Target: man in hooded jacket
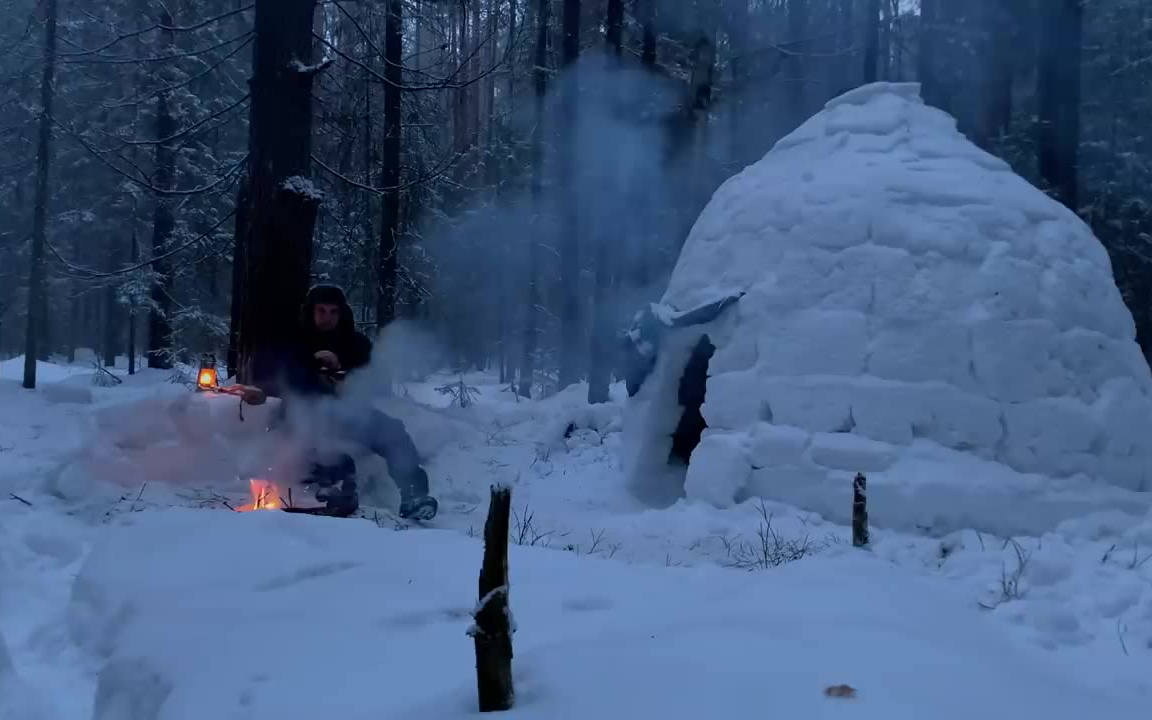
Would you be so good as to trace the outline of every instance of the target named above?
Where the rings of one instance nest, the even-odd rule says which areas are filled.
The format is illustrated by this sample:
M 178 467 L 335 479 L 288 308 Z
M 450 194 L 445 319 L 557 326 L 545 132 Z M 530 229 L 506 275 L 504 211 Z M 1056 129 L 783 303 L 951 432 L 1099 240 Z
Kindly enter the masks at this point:
M 287 401 L 291 397 L 335 396 L 339 375 L 366 366 L 371 358 L 372 344 L 368 337 L 356 330 L 353 313 L 341 288 L 333 285 L 316 285 L 308 292 L 301 311 L 299 334 L 287 347 L 259 352 L 253 367 L 254 388 L 244 395 L 246 401 L 260 405 L 268 395 Z M 420 464 L 417 450 L 402 422 L 369 405 L 338 416 L 340 433 L 386 460 L 391 475 L 401 494 L 400 516 L 405 518 L 430 519 L 437 513 L 437 501 L 429 495 L 428 476 Z M 319 484 L 333 486 L 340 480 L 342 491 L 328 490 L 329 503 L 358 504 L 355 495 L 355 482 L 348 469 L 349 460 L 341 464 L 315 467 L 312 474 Z M 325 491 L 316 494 L 324 500 Z

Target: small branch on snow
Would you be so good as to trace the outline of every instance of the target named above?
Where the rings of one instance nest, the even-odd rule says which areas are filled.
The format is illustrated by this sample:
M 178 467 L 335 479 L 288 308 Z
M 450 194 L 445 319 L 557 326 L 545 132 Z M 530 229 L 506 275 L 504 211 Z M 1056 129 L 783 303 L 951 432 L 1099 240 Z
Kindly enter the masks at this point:
M 13 493 L 10 493 L 10 498 L 18 501 L 29 507 L 33 507 L 33 504 L 25 499 Z

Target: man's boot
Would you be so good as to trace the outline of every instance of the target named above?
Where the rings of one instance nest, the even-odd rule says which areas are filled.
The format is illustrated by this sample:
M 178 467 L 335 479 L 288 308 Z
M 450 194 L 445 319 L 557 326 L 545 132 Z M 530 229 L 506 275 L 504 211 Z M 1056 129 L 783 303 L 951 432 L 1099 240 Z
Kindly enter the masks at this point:
M 401 518 L 425 521 L 433 519 L 438 511 L 438 503 L 436 499 L 427 494 L 428 480 L 426 472 L 421 468 L 416 468 L 416 476 L 411 484 L 401 487 L 402 498 L 398 513 Z
M 354 460 L 350 456 L 344 455 L 334 464 L 314 464 L 305 484 L 316 486 L 315 495 L 318 501 L 324 502 L 330 515 L 350 516 L 359 509 L 357 484 L 355 478 L 356 468 Z

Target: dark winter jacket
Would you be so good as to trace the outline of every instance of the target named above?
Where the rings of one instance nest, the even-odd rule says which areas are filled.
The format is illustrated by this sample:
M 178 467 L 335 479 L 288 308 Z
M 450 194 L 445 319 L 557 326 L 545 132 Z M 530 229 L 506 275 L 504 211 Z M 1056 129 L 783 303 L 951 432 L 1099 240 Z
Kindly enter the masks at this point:
M 282 397 L 286 394 L 303 395 L 331 394 L 335 391 L 321 380 L 321 364 L 314 357 L 319 351 L 328 351 L 336 354 L 342 371 L 351 371 L 369 364 L 373 345 L 366 336 L 355 329 L 354 315 L 341 288 L 330 285 L 317 285 L 310 290 L 301 309 L 298 335 L 284 347 L 264 350 L 258 354 L 253 374 L 254 384 L 273 397 Z M 331 332 L 322 333 L 315 328 L 313 317 L 314 306 L 322 303 L 334 304 L 340 307 L 340 319 L 337 328 Z

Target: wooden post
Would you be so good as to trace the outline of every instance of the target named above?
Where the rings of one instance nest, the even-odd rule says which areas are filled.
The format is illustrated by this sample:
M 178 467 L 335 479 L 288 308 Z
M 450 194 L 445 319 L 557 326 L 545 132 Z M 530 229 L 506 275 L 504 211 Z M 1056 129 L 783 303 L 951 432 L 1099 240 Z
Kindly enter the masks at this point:
M 866 503 L 866 477 L 861 473 L 857 473 L 854 479 L 853 488 L 852 531 L 854 547 L 867 547 L 869 543 L 868 517 Z
M 478 697 L 480 712 L 506 711 L 512 708 L 514 699 L 512 672 L 512 633 L 514 629 L 508 602 L 508 547 L 511 501 L 511 489 L 505 486 L 492 485 L 490 507 L 485 525 L 483 562 L 479 578 L 479 599 L 474 616 L 475 622 L 469 631 L 475 643 Z

